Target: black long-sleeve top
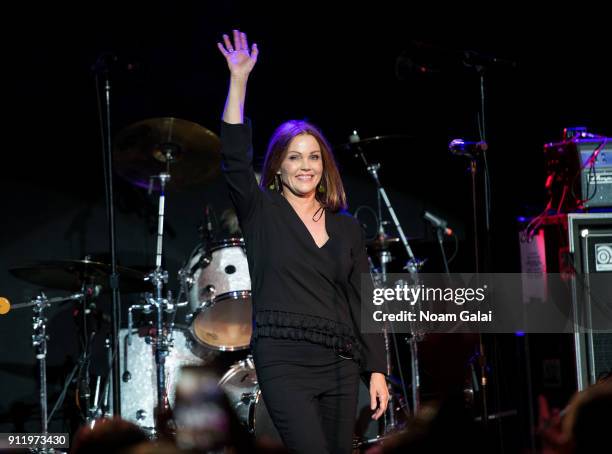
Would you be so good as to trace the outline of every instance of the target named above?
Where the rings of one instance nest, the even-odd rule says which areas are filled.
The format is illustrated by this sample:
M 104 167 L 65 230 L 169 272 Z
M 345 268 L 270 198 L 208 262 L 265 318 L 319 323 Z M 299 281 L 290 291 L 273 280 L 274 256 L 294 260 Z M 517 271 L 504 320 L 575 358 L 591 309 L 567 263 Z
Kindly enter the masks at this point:
M 252 150 L 251 129 L 249 124 L 229 124 L 222 122 L 221 129 L 222 151 L 222 167 L 244 236 L 250 273 L 254 317 L 253 340 L 265 336 L 288 339 L 304 340 L 321 344 L 353 357 L 360 365 L 363 372 L 386 372 L 384 340 L 381 334 L 365 334 L 360 332 L 361 308 L 361 274 L 366 273 L 370 279 L 364 233 L 354 218 L 345 212 L 325 211 L 325 222 L 329 240 L 319 248 L 305 225 L 288 201 L 280 193 L 261 189 L 257 184 L 252 166 Z

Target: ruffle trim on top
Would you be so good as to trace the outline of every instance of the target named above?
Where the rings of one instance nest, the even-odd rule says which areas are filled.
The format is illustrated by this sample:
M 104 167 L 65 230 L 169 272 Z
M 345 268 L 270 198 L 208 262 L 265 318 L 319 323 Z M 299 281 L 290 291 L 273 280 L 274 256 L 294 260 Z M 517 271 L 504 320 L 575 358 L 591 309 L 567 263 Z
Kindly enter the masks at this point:
M 359 345 L 350 326 L 343 323 L 325 318 L 303 314 L 280 311 L 265 310 L 257 312 L 255 316 L 255 327 L 253 331 L 253 339 L 260 337 L 269 337 L 281 339 L 303 340 L 332 348 L 340 355 L 344 357 L 349 357 L 359 362 Z

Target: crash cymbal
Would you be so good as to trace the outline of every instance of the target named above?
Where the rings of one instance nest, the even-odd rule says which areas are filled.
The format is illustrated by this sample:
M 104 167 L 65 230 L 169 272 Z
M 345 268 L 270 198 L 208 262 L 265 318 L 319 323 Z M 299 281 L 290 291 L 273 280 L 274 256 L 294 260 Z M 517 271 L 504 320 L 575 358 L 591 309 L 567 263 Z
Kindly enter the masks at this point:
M 43 261 L 23 266 L 14 267 L 8 270 L 13 276 L 39 286 L 47 288 L 60 289 L 75 292 L 80 291 L 83 283 L 91 285 L 101 285 L 101 293 L 107 292 L 111 290 L 108 283 L 111 272 L 111 266 L 106 264 L 87 260 L 58 260 L 54 261 Z M 120 277 L 119 290 L 123 293 L 141 292 L 150 291 L 152 288 L 150 283 L 144 281 L 145 273 L 125 267 L 117 266 L 117 272 Z
M 202 185 L 213 179 L 220 172 L 220 140 L 215 133 L 194 122 L 171 117 L 163 117 L 144 120 L 130 125 L 117 135 L 114 146 L 114 163 L 116 172 L 131 183 L 140 187 L 148 188 L 152 177 L 169 170 L 171 177 L 166 189 L 176 189 Z M 159 179 L 153 179 L 154 190 L 159 190 Z
M 375 249 L 388 249 L 391 244 L 399 242 L 401 240 L 397 237 L 394 237 L 386 234 L 384 235 L 378 235 L 373 239 L 366 242 L 366 246 Z

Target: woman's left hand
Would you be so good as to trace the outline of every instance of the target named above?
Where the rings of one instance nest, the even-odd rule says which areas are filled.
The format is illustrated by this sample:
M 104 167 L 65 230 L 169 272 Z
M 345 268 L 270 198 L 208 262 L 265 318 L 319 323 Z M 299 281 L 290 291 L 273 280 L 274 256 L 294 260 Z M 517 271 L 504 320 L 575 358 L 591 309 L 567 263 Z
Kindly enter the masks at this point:
M 385 375 L 381 373 L 375 372 L 371 374 L 370 383 L 370 390 L 369 388 L 371 403 L 371 409 L 372 411 L 376 410 L 371 419 L 379 419 L 384 413 L 386 411 L 389 399 L 389 395 Z

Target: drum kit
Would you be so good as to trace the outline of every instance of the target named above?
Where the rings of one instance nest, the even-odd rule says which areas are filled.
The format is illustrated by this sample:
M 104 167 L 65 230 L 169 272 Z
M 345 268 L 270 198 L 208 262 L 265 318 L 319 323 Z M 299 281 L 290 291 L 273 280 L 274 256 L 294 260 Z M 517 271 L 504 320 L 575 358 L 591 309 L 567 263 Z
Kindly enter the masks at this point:
M 245 352 L 244 358 L 234 363 L 219 381 L 242 422 L 252 434 L 278 437 L 261 398 L 253 361 L 248 351 L 252 328 L 251 285 L 244 241 L 239 237 L 217 239 L 210 226 L 202 229 L 202 242 L 195 247 L 178 273 L 179 289 L 175 296 L 164 288 L 168 282 L 168 272 L 162 268 L 165 198 L 165 191 L 205 184 L 213 178 L 220 167 L 220 141 L 214 133 L 195 123 L 175 118 L 156 118 L 135 123 L 119 133 L 115 142 L 113 159 L 116 173 L 134 185 L 159 194 L 159 206 L 155 269 L 149 273 L 126 267 L 118 267 L 120 293 L 139 293 L 139 303 L 127 307 L 127 328 L 119 329 L 117 342 L 120 368 L 120 415 L 125 419 L 134 422 L 154 437 L 169 428 L 160 426 L 160 421 L 167 421 L 175 400 L 175 392 L 182 366 L 208 365 L 225 352 Z M 48 423 L 45 365 L 47 336 L 44 309 L 60 302 L 74 301 L 83 306 L 83 355 L 78 364 L 78 375 L 85 383 L 86 410 L 82 414 L 89 425 L 93 427 L 98 419 L 116 414 L 110 397 L 113 392 L 109 373 L 105 380 L 97 379 L 94 396 L 90 396 L 88 367 L 93 330 L 87 327 L 87 316 L 99 295 L 111 292 L 112 266 L 87 258 L 80 260 L 43 261 L 9 269 L 14 276 L 38 286 L 75 292 L 68 297 L 48 299 L 44 294 L 29 302 L 14 305 L 13 309 L 33 307 L 35 312 L 33 340 L 40 363 L 41 412 L 44 432 Z M 369 244 L 380 254 L 380 264 L 387 263 L 389 245 L 401 239 L 382 235 Z M 393 426 L 399 405 L 399 398 L 385 420 Z M 114 362 L 111 341 L 106 339 L 109 366 Z M 369 431 L 368 436 L 375 439 L 387 432 L 384 428 Z M 179 308 L 186 308 L 186 317 L 175 324 Z M 139 323 L 134 322 L 137 312 Z

